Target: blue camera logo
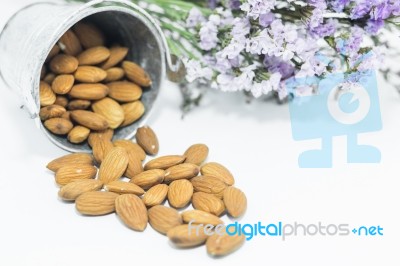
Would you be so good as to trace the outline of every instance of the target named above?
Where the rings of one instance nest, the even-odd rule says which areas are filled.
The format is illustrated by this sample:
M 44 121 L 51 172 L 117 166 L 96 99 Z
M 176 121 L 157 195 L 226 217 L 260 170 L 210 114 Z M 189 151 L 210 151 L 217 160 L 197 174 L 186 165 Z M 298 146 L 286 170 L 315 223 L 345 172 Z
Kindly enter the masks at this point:
M 347 163 L 379 163 L 381 160 L 381 152 L 375 147 L 367 145 L 359 145 L 357 139 L 357 134 L 368 132 L 374 132 L 382 129 L 382 125 L 376 76 L 374 71 L 370 70 L 361 73 L 357 73 L 357 81 L 351 80 L 352 88 L 343 88 L 343 84 L 349 81 L 352 77 L 346 76 L 342 73 L 328 75 L 322 79 L 314 77 L 292 79 L 286 82 L 286 86 L 289 92 L 296 95 L 297 90 L 302 87 L 313 88 L 313 95 L 305 96 L 301 96 L 297 95 L 289 104 L 293 137 L 296 141 L 315 139 L 321 138 L 322 146 L 320 150 L 312 150 L 306 151 L 299 155 L 298 163 L 300 168 L 328 168 L 332 167 L 332 137 L 344 135 L 347 136 Z

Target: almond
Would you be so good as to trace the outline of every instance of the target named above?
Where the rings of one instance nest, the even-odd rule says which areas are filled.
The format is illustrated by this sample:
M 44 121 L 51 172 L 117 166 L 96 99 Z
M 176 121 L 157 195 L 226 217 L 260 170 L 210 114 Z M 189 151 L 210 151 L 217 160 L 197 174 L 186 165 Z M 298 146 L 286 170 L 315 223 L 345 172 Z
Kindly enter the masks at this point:
M 110 128 L 114 129 L 119 127 L 124 120 L 124 112 L 122 108 L 117 102 L 110 98 L 107 97 L 103 99 L 98 101 L 97 101 L 92 104 L 92 108 L 94 112 L 101 115 L 106 119 L 108 123 Z
M 103 34 L 95 25 L 90 23 L 79 22 L 73 27 L 73 31 L 74 31 L 83 47 L 87 49 L 93 47 L 100 46 L 104 46 L 105 42 L 105 38 Z
M 216 177 L 222 181 L 229 186 L 232 186 L 235 182 L 234 178 L 230 171 L 227 168 L 220 164 L 215 162 L 211 162 L 206 164 L 201 167 L 201 174 L 207 176 L 212 176 Z
M 67 107 L 70 111 L 79 110 L 84 110 L 88 109 L 91 105 L 91 101 L 87 100 L 83 100 L 77 99 L 79 100 L 73 100 L 69 102 Z
M 92 144 L 93 157 L 94 156 L 96 162 L 100 165 L 106 156 L 114 147 L 114 146 L 110 140 L 106 139 L 100 139 Z
M 56 100 L 54 104 L 57 105 L 58 105 L 65 108 L 67 107 L 69 101 L 68 100 L 65 96 L 57 95 L 56 98 Z
M 112 181 L 104 186 L 104 188 L 107 192 L 108 191 L 120 194 L 134 194 L 138 196 L 140 196 L 144 194 L 144 190 L 138 186 L 132 183 L 121 181 Z
M 64 135 L 69 133 L 73 127 L 73 124 L 69 120 L 62 118 L 52 118 L 48 120 L 47 119 L 44 123 L 44 126 L 51 132 L 54 134 L 59 135 Z
M 185 223 L 202 224 L 210 224 L 216 226 L 224 223 L 220 218 L 208 212 L 207 212 L 200 210 L 187 210 L 189 211 L 184 211 L 182 214 L 182 218 Z
M 107 154 L 101 164 L 99 171 L 99 180 L 103 181 L 106 184 L 119 179 L 124 173 L 127 167 L 128 163 L 128 157 L 127 153 L 124 149 L 119 147 L 115 147 Z
M 132 62 L 128 61 L 123 61 L 122 66 L 125 71 L 127 78 L 140 86 L 144 87 L 148 87 L 151 86 L 152 82 L 150 77 L 146 71 L 138 65 Z
M 148 154 L 153 155 L 157 154 L 159 150 L 159 144 L 157 136 L 151 128 L 147 126 L 142 127 L 138 128 L 136 135 L 136 140 L 137 142 Z
M 172 182 L 169 186 L 168 193 L 168 200 L 170 205 L 176 208 L 182 208 L 189 204 L 193 194 L 193 187 L 190 181 L 189 181 L 185 179 L 180 179 L 182 180 L 177 180 Z
M 103 46 L 96 46 L 98 47 L 93 47 L 86 50 L 79 54 L 77 57 L 80 66 L 87 65 L 96 65 L 103 62 L 109 58 L 110 56 L 110 50 L 107 48 Z
M 108 129 L 101 131 L 90 132 L 92 133 L 89 135 L 88 142 L 90 146 L 94 146 L 92 145 L 97 141 L 101 139 L 103 139 L 111 141 L 113 137 L 114 131 L 113 129 L 109 129 L 108 127 Z
M 88 111 L 80 110 L 76 110 L 71 112 L 71 117 L 75 122 L 92 130 L 103 130 L 107 129 L 109 125 L 108 124 L 107 120 L 102 116 L 98 114 Z
M 119 195 L 115 193 L 110 192 L 96 191 L 89 191 L 91 192 L 86 192 L 80 195 L 76 200 L 76 208 L 81 214 L 94 216 L 97 215 L 103 215 L 111 213 L 115 211 L 115 205 L 116 199 Z
M 181 216 L 177 210 L 165 206 L 159 205 L 153 207 L 148 210 L 148 216 L 150 225 L 157 231 L 162 234 L 167 234 L 168 231 L 173 228 L 177 226 L 182 224 L 182 220 Z
M 65 119 L 71 121 L 70 115 L 70 111 L 65 111 L 67 112 L 63 113 L 64 114 L 60 117 Z
M 87 128 L 82 126 L 75 126 L 68 134 L 68 139 L 71 143 L 78 144 L 83 142 L 86 141 L 90 133 L 90 129 Z
M 105 69 L 105 70 L 115 66 L 119 64 L 126 56 L 128 53 L 129 49 L 125 47 L 121 47 L 117 46 L 116 47 L 112 47 L 110 50 L 110 55 L 107 61 L 104 62 L 101 66 L 101 68 Z
M 185 161 L 185 157 L 184 156 L 176 155 L 168 155 L 170 156 L 165 156 L 159 157 L 148 162 L 147 163 L 144 168 L 145 170 L 156 169 L 167 169 L 175 165 L 177 165 L 184 162 Z
M 83 179 L 81 180 L 77 180 L 70 183 L 69 183 L 61 188 L 60 189 L 58 194 L 60 198 L 66 201 L 75 201 L 77 197 L 86 192 L 99 190 L 102 188 L 103 184 L 101 181 L 92 179 Z
M 229 254 L 232 253 L 238 249 L 245 243 L 246 237 L 244 234 L 240 234 L 228 235 L 226 231 L 226 228 L 224 227 L 222 232 L 224 232 L 222 234 L 218 234 L 216 233 L 211 236 L 207 239 L 206 244 L 207 251 L 209 255 L 218 257 L 220 256 L 224 256 Z
M 133 142 L 129 140 L 116 140 L 112 143 L 117 147 L 121 147 L 125 148 L 128 153 L 132 153 L 136 155 L 139 159 L 143 161 L 146 157 L 146 153 L 144 151 L 138 144 Z
M 187 149 L 184 154 L 186 157 L 186 162 L 188 163 L 192 163 L 197 165 L 201 165 L 206 159 L 208 155 L 209 151 L 209 148 L 204 144 L 194 144 Z
M 121 102 L 130 102 L 135 101 L 141 98 L 142 94 L 142 89 L 137 85 L 133 83 L 125 81 L 119 81 L 115 82 L 111 82 L 106 85 L 110 88 L 109 96 L 114 99 Z
M 56 77 L 57 76 L 53 73 L 49 73 L 44 77 L 43 81 L 49 84 L 53 84 L 52 83 Z
M 123 69 L 121 68 L 115 67 L 106 70 L 107 76 L 104 82 L 112 82 L 120 80 L 124 77 L 125 73 Z
M 46 59 L 46 62 L 49 62 L 54 56 L 58 55 L 60 51 L 60 48 L 57 44 L 53 46 L 48 55 Z
M 168 185 L 164 184 L 159 184 L 150 188 L 145 194 L 143 198 L 143 201 L 146 206 L 149 207 L 162 204 L 165 200 L 167 196 L 168 190 Z
M 54 92 L 52 90 L 50 86 L 50 85 L 45 82 L 41 81 L 40 84 L 39 91 L 40 101 L 40 105 L 43 106 L 47 106 L 52 105 L 54 104 L 56 100 L 56 96 Z
M 194 192 L 192 199 L 192 203 L 194 208 L 200 210 L 219 216 L 225 211 L 225 207 L 223 201 L 215 196 L 214 195 L 202 192 L 196 192 L 195 194 Z
M 227 187 L 224 192 L 224 196 L 223 200 L 227 210 L 230 215 L 235 218 L 242 216 L 246 210 L 247 206 L 247 199 L 245 195 L 240 189 L 233 187 Z
M 180 225 L 173 228 L 168 231 L 167 235 L 170 241 L 178 247 L 185 248 L 198 246 L 204 244 L 207 239 L 208 236 L 204 233 L 204 227 L 199 225 L 197 226 L 190 226 L 186 224 L 182 225 Z
M 47 120 L 53 118 L 61 117 L 66 111 L 67 110 L 63 107 L 58 105 L 49 105 L 51 106 L 47 106 L 40 109 L 39 116 L 42 121 Z
M 128 178 L 132 178 L 137 175 L 143 172 L 143 168 L 142 161 L 137 155 L 129 152 L 127 152 L 128 156 L 128 166 L 126 170 L 125 175 Z
M 121 195 L 115 200 L 116 210 L 117 214 L 126 225 L 130 228 L 137 231 L 144 231 L 147 225 L 148 219 L 147 210 L 144 204 L 141 199 L 137 196 L 132 194 L 124 194 L 126 195 Z
M 69 154 L 58 158 L 53 160 L 49 163 L 48 162 L 47 168 L 52 171 L 55 172 L 62 167 L 65 166 L 80 164 L 84 164 L 93 165 L 93 158 L 90 154 L 82 153 L 72 153 L 74 154 Z
M 56 74 L 70 74 L 76 71 L 78 67 L 78 61 L 75 57 L 63 54 L 59 54 L 52 59 L 50 63 L 50 70 Z
M 60 39 L 58 43 L 58 45 L 63 52 L 68 55 L 76 56 L 77 55 L 82 51 L 82 47 L 80 41 L 72 30 L 68 30 Z
M 155 185 L 159 184 L 163 182 L 165 170 L 155 169 L 151 170 L 145 171 L 132 177 L 130 181 L 131 182 L 141 187 L 146 190 L 150 188 Z
M 56 76 L 52 83 L 52 89 L 55 93 L 63 95 L 68 93 L 72 88 L 74 84 L 75 80 L 73 75 L 70 75 L 67 74 L 63 75 Z
M 194 164 L 188 163 L 185 163 L 174 166 L 173 166 L 167 169 L 165 175 L 164 182 L 171 182 L 175 180 L 182 179 L 189 179 L 194 177 L 198 175 L 200 171 L 200 170 L 199 166 Z
M 74 181 L 82 179 L 91 179 L 95 177 L 97 173 L 97 168 L 91 165 L 85 164 L 77 164 L 75 165 L 70 165 L 61 167 L 56 173 L 55 177 L 56 181 L 56 183 L 62 186 L 63 186 Z
M 193 178 L 192 177 L 191 181 L 196 192 L 203 192 L 212 194 L 222 199 L 224 191 L 227 187 L 225 183 L 219 179 L 215 177 L 211 176 L 198 176 Z
M 79 66 L 74 74 L 75 79 L 80 82 L 91 83 L 97 83 L 102 81 L 106 78 L 107 74 L 105 71 L 100 68 L 92 66 Z
M 97 83 L 93 84 L 78 84 L 72 87 L 71 92 L 70 90 L 69 95 L 75 98 L 86 100 L 98 100 L 102 99 L 108 95 L 109 91 L 108 87 L 103 84 Z
M 124 116 L 125 118 L 122 124 L 121 123 L 121 127 L 127 126 L 135 122 L 140 119 L 143 115 L 145 111 L 145 107 L 141 101 L 136 101 L 129 103 L 121 105 L 124 112 Z

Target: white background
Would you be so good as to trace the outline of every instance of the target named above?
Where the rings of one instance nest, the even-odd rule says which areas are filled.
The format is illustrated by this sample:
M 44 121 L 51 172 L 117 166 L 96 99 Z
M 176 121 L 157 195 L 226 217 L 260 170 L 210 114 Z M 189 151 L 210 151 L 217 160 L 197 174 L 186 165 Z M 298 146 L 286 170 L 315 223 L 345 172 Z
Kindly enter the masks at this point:
M 181 100 L 179 92 L 173 84 L 165 84 L 152 117 L 148 122 L 158 134 L 161 145 L 160 155 L 179 154 L 193 143 L 206 143 L 210 148 L 209 161 L 217 161 L 227 166 L 236 177 L 236 184 L 248 195 L 248 210 L 241 222 L 253 223 L 260 221 L 267 223 L 280 221 L 290 223 L 296 221 L 306 223 L 348 223 L 354 226 L 365 226 L 379 225 L 384 228 L 384 237 L 304 237 L 290 238 L 285 241 L 270 237 L 257 237 L 247 243 L 237 252 L 227 257 L 215 260 L 206 255 L 205 247 L 185 250 L 176 249 L 169 244 L 167 238 L 157 233 L 149 225 L 145 233 L 131 231 L 120 222 L 114 214 L 102 217 L 83 217 L 76 212 L 73 204 L 66 204 L 57 199 L 57 190 L 53 176 L 45 167 L 49 161 L 66 153 L 50 143 L 23 111 L 19 109 L 20 102 L 15 95 L 1 84 L 0 111 L 0 200 L 2 215 L 0 219 L 0 265 L 36 265 L 40 266 L 69 265 L 152 265 L 156 263 L 163 265 L 237 265 L 251 262 L 257 265 L 305 265 L 309 266 L 348 265 L 400 265 L 398 247 L 400 219 L 399 212 L 399 177 L 400 95 L 380 78 L 379 83 L 384 130 L 360 136 L 361 143 L 378 146 L 382 153 L 382 163 L 373 165 L 347 165 L 346 160 L 346 138 L 334 138 L 334 167 L 330 169 L 300 169 L 297 165 L 297 157 L 300 152 L 319 145 L 318 141 L 296 142 L 292 140 L 288 105 L 278 105 L 274 102 L 257 102 L 246 104 L 242 95 L 210 92 L 200 107 L 192 112 L 182 121 L 179 107 Z M 13 0 L 1 4 L 0 27 L 17 8 L 34 1 Z

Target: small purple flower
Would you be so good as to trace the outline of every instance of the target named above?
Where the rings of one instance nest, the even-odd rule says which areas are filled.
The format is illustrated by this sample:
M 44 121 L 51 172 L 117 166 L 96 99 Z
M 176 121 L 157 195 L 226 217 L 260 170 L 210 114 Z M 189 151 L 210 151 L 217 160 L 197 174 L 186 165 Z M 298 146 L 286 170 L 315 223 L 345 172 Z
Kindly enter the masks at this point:
M 293 75 L 294 71 L 294 66 L 291 64 L 282 60 L 277 57 L 273 56 L 272 57 L 266 56 L 264 59 L 264 66 L 272 73 L 280 73 L 283 79 L 286 79 Z
M 337 21 L 332 19 L 330 19 L 324 24 L 322 24 L 317 27 L 310 29 L 309 30 L 313 37 L 320 37 L 322 38 L 327 36 L 331 36 L 336 32 L 337 26 Z
M 204 23 L 203 23 L 201 28 L 199 32 L 200 38 L 200 45 L 199 43 L 200 48 L 206 51 L 208 51 L 216 47 L 218 42 L 218 38 L 217 36 L 218 32 L 218 28 L 217 27 L 213 22 L 209 21 Z
M 378 34 L 379 31 L 383 28 L 385 24 L 384 20 L 380 19 L 378 20 L 369 20 L 365 28 L 366 32 L 368 32 L 370 34 L 374 35 Z
M 349 57 L 352 57 L 357 54 L 360 48 L 363 38 L 364 30 L 359 27 L 356 26 L 351 29 L 350 37 L 346 38 L 340 37 L 336 42 L 336 47 L 338 52 Z
M 240 7 L 242 11 L 246 12 L 248 17 L 250 17 L 254 19 L 257 19 L 260 15 L 269 13 L 274 8 L 276 0 L 246 0 Z
M 239 10 L 241 5 L 242 4 L 240 0 L 230 0 L 229 3 L 229 8 L 233 10 Z
M 370 15 L 372 20 L 382 20 L 386 19 L 390 16 L 392 12 L 392 8 L 389 2 L 389 0 L 381 0 L 380 3 L 376 4 L 372 9 Z
M 355 5 L 351 11 L 350 16 L 350 18 L 354 20 L 357 19 L 361 18 L 368 14 L 371 10 L 372 6 L 372 1 L 370 0 L 356 0 L 355 3 Z
M 194 27 L 201 23 L 205 21 L 205 19 L 203 15 L 199 9 L 197 8 L 192 8 L 190 11 L 188 16 L 186 20 L 186 26 L 190 28 Z
M 271 12 L 268 13 L 259 15 L 259 23 L 262 27 L 266 27 L 270 25 L 275 19 L 275 15 Z
M 310 4 L 310 5 L 320 9 L 326 9 L 327 5 L 326 1 L 324 0 L 307 0 L 307 3 Z
M 334 1 L 330 1 L 330 5 L 333 10 L 337 12 L 342 12 L 346 6 L 350 3 L 350 0 L 332 0 Z

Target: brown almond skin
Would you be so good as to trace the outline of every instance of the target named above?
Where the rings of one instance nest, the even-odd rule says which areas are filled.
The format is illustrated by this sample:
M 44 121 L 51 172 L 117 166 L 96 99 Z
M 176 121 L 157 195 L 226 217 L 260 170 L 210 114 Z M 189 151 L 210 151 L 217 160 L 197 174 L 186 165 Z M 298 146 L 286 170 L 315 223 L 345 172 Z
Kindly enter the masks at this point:
M 119 181 L 112 181 L 104 186 L 104 188 L 107 192 L 108 191 L 120 194 L 134 194 L 138 196 L 140 196 L 144 194 L 145 192 L 142 188 L 134 184 L 129 182 Z
M 124 112 L 122 108 L 119 104 L 119 103 L 112 99 L 108 97 L 105 98 L 100 100 L 93 103 L 92 106 L 92 110 L 96 113 L 100 114 L 101 115 L 106 119 L 108 123 L 110 128 L 115 129 L 119 127 L 121 125 L 125 118 Z
M 47 120 L 53 118 L 61 117 L 66 111 L 67 110 L 63 107 L 58 105 L 49 105 L 51 106 L 47 106 L 40 109 L 39 116 L 42 121 Z
M 87 128 L 82 126 L 75 126 L 68 134 L 68 139 L 71 143 L 78 144 L 82 143 L 87 140 L 88 137 L 90 133 L 90 129 Z
M 113 144 L 118 147 L 122 147 L 126 149 L 128 153 L 132 153 L 136 155 L 139 159 L 143 161 L 146 157 L 146 153 L 145 152 L 138 144 L 133 142 L 130 140 L 116 140 L 112 142 L 114 143 Z
M 88 144 L 92 147 L 95 142 L 101 139 L 105 139 L 111 141 L 113 137 L 114 133 L 114 130 L 108 128 L 108 129 L 101 131 L 95 131 L 90 133 L 88 140 Z
M 231 236 L 226 233 L 226 229 L 222 229 L 224 230 L 222 235 L 216 234 L 214 234 L 207 239 L 206 243 L 207 253 L 212 256 L 217 257 L 225 256 L 234 252 L 240 248 L 245 242 L 246 238 L 246 236 L 242 234 L 240 235 L 236 234 Z
M 180 179 L 182 180 L 177 180 L 172 182 L 169 186 L 168 193 L 168 200 L 170 205 L 176 208 L 182 208 L 188 205 L 192 197 L 193 193 L 193 187 L 190 181 L 189 181 L 185 179 Z
M 81 43 L 75 34 L 72 30 L 68 30 L 60 39 L 58 43 L 58 45 L 65 54 L 75 56 L 82 52 L 82 48 Z
M 78 67 L 78 61 L 75 57 L 63 54 L 59 54 L 52 59 L 50 63 L 50 70 L 56 74 L 70 74 L 76 71 Z
M 106 139 L 100 139 L 98 140 L 92 144 L 92 151 L 96 162 L 100 165 L 106 156 L 114 147 L 114 146 L 110 140 Z
M 69 120 L 62 118 L 52 118 L 50 119 L 49 119 L 44 122 L 44 126 L 51 132 L 54 134 L 59 135 L 65 135 L 69 133 L 73 127 L 73 124 Z
M 102 188 L 103 184 L 101 181 L 93 179 L 84 179 L 80 180 L 77 180 L 70 183 L 60 188 L 59 192 L 58 194 L 60 198 L 66 201 L 75 201 L 77 197 L 86 192 L 99 190 Z
M 167 155 L 169 156 L 164 156 L 156 158 L 146 163 L 146 164 L 144 168 L 145 170 L 156 169 L 167 169 L 175 165 L 177 165 L 184 162 L 185 161 L 185 157 L 184 156 L 176 155 Z
M 152 82 L 150 77 L 146 71 L 138 65 L 133 62 L 127 61 L 122 62 L 122 66 L 125 71 L 127 78 L 140 86 L 144 87 L 148 87 L 151 86 Z
M 108 87 L 110 91 L 109 92 L 109 96 L 114 99 L 120 102 L 132 102 L 140 99 L 142 95 L 142 89 L 137 85 L 131 82 L 125 81 L 119 81 L 115 82 L 112 82 L 107 84 Z
M 71 112 L 71 117 L 73 121 L 92 130 L 99 131 L 107 129 L 109 125 L 106 119 L 100 115 L 89 111 L 80 110 L 76 110 Z
M 177 226 L 182 224 L 182 220 L 181 216 L 177 210 L 165 206 L 159 205 L 153 207 L 148 210 L 148 216 L 150 225 L 157 231 L 160 233 L 165 235 L 171 229 Z
M 47 63 L 48 62 L 55 56 L 59 54 L 61 50 L 59 46 L 57 44 L 53 46 L 48 55 L 45 62 Z
M 128 152 L 128 166 L 126 170 L 125 175 L 128 178 L 132 178 L 137 175 L 143 172 L 143 167 L 141 159 L 135 154 L 131 153 Z
M 67 107 L 69 101 L 68 100 L 65 96 L 57 95 L 56 100 L 54 104 L 57 105 L 58 105 L 65 108 Z
M 191 181 L 196 192 L 204 192 L 212 194 L 222 199 L 224 191 L 227 187 L 227 186 L 224 182 L 217 178 L 212 176 L 198 176 L 193 178 L 192 177 Z
M 69 111 L 80 110 L 84 110 L 88 109 L 91 105 L 91 101 L 87 100 L 86 100 L 76 99 L 78 100 L 73 100 L 69 102 L 67 107 Z
M 87 65 L 96 65 L 101 63 L 108 59 L 110 56 L 110 50 L 107 48 L 103 46 L 96 46 L 98 47 L 93 47 L 86 50 L 79 54 L 77 57 L 80 66 Z
M 60 117 L 65 119 L 71 121 L 70 115 L 70 111 L 67 111 Z
M 122 68 L 114 67 L 106 70 L 107 76 L 105 80 L 103 81 L 108 83 L 110 82 L 113 82 L 118 81 L 124 78 L 125 74 L 124 70 Z
M 53 73 L 49 73 L 44 77 L 43 81 L 49 84 L 53 84 L 52 83 L 56 77 L 57 76 Z
M 51 161 L 46 167 L 50 170 L 54 172 L 55 172 L 59 169 L 64 166 L 80 164 L 84 164 L 93 165 L 94 161 L 93 162 L 93 158 L 94 157 L 89 154 L 85 153 L 73 153 L 58 158 Z
M 137 196 L 132 194 L 124 194 L 126 195 L 121 195 L 115 200 L 116 210 L 117 214 L 125 224 L 130 228 L 137 231 L 144 231 L 147 226 L 148 219 L 147 210 L 144 204 L 141 199 Z
M 159 184 L 150 188 L 145 194 L 143 198 L 143 201 L 146 206 L 149 207 L 162 204 L 165 200 L 167 196 L 168 190 L 168 185 L 164 184 Z
M 147 154 L 151 155 L 155 155 L 158 153 L 159 149 L 159 144 L 158 139 L 155 133 L 150 127 L 146 126 L 138 128 L 136 135 L 136 140 L 139 145 L 145 150 Z
M 202 192 L 195 192 L 193 195 L 192 200 L 192 204 L 194 208 L 200 210 L 219 216 L 225 211 L 225 206 L 222 200 L 215 196 L 214 195 Z
M 210 224 L 216 226 L 224 223 L 220 218 L 208 212 L 207 212 L 200 210 L 187 210 L 189 211 L 185 211 L 181 214 L 182 218 L 185 223 L 202 224 Z
M 91 192 L 86 192 L 80 195 L 76 200 L 76 209 L 82 214 L 92 216 L 96 216 L 109 214 L 115 212 L 115 205 L 116 199 L 119 195 L 115 193 L 110 192 L 98 191 L 89 191 Z
M 78 164 L 76 165 L 70 165 L 61 167 L 56 173 L 55 179 L 57 184 L 63 186 L 74 181 L 82 179 L 91 179 L 95 177 L 97 173 L 97 168 L 91 165 L 85 164 Z
M 124 173 L 128 165 L 128 157 L 127 153 L 124 148 L 116 147 L 109 151 L 109 152 L 105 157 L 100 166 L 98 178 L 106 184 L 119 179 Z
M 208 155 L 209 151 L 209 148 L 204 144 L 194 144 L 187 149 L 184 154 L 186 157 L 186 162 L 188 163 L 192 163 L 197 165 L 201 165 L 206 159 Z
M 133 101 L 135 102 L 128 103 L 121 105 L 122 108 L 124 112 L 124 120 L 120 127 L 122 127 L 130 125 L 137 121 L 144 115 L 145 111 L 145 107 L 141 101 Z
M 155 169 L 151 170 L 145 171 L 132 177 L 130 181 L 131 182 L 141 187 L 146 190 L 154 186 L 163 182 L 165 171 L 163 170 L 158 169 Z
M 167 169 L 165 175 L 164 182 L 168 183 L 169 182 L 180 179 L 190 179 L 198 175 L 200 171 L 200 170 L 199 166 L 194 164 L 188 163 L 184 163 L 174 166 L 173 166 Z
M 102 69 L 97 67 L 91 66 L 79 66 L 74 74 L 75 79 L 80 82 L 87 83 L 97 83 L 102 81 L 107 77 L 107 73 Z
M 99 83 L 95 83 L 93 84 L 78 84 L 72 87 L 71 91 L 69 93 L 70 96 L 76 98 L 86 100 L 99 100 L 104 98 L 108 95 L 109 91 L 108 87 L 103 84 Z
M 67 94 L 72 88 L 74 84 L 75 80 L 73 75 L 66 74 L 64 75 L 60 75 L 56 76 L 52 83 L 52 89 L 55 93 L 63 95 Z
M 208 236 L 205 234 L 202 226 L 198 227 L 199 226 L 193 226 L 189 227 L 189 225 L 185 224 L 184 225 L 180 225 L 173 228 L 168 231 L 167 236 L 171 242 L 177 246 L 177 247 L 184 248 L 195 247 L 204 244 L 207 239 Z
M 91 23 L 81 22 L 79 22 L 73 26 L 73 31 L 74 31 L 83 47 L 87 49 L 90 48 L 98 46 L 104 46 L 105 44 L 105 38 L 103 34 L 99 28 L 93 24 Z
M 56 96 L 54 92 L 52 90 L 50 86 L 50 85 L 45 82 L 41 81 L 40 83 L 39 92 L 40 100 L 40 104 L 42 107 L 52 105 L 54 104 L 56 100 Z
M 216 177 L 222 181 L 229 186 L 232 186 L 235 182 L 234 178 L 230 171 L 227 168 L 220 164 L 215 162 L 211 162 L 206 164 L 201 167 L 201 174 L 207 176 L 212 176 Z
M 127 56 L 129 49 L 125 47 L 121 47 L 118 46 L 110 48 L 110 55 L 107 61 L 105 61 L 102 65 L 101 63 L 101 68 L 107 70 L 105 69 L 109 69 L 117 65 Z
M 233 187 L 228 187 L 224 192 L 224 203 L 226 207 L 228 214 L 235 218 L 237 218 L 241 216 L 245 213 L 247 206 L 247 199 L 245 195 L 240 189 Z

